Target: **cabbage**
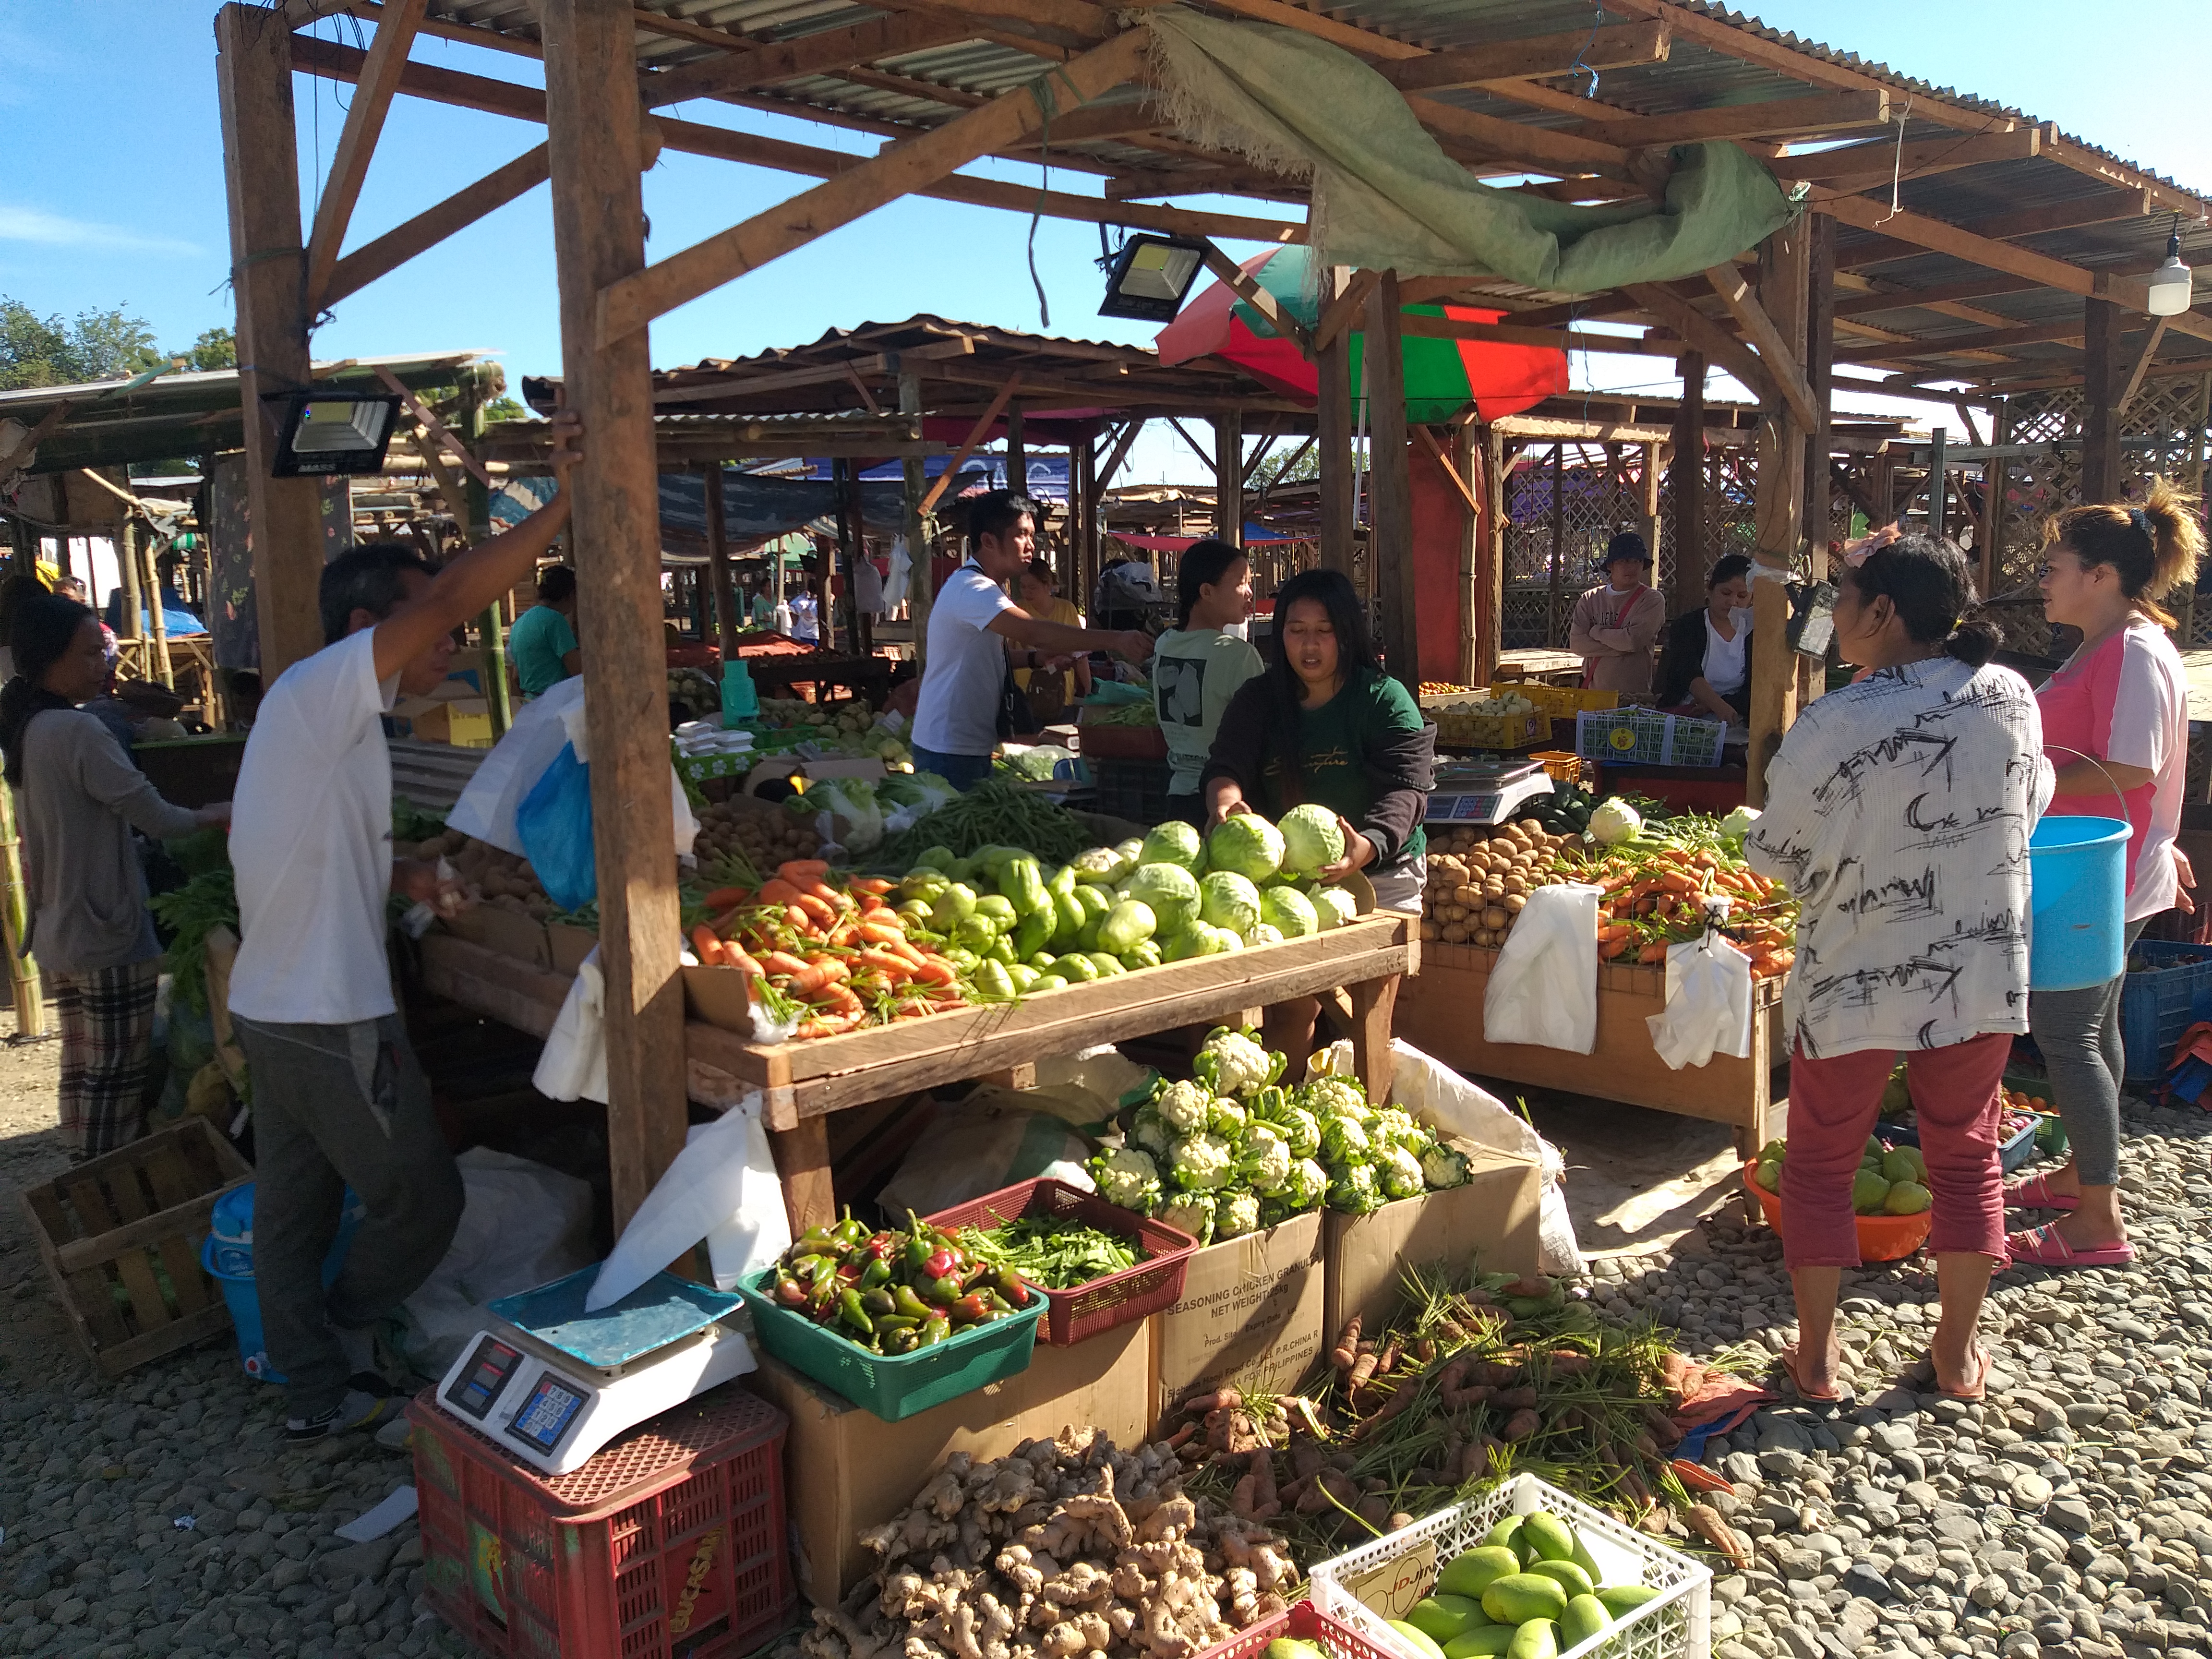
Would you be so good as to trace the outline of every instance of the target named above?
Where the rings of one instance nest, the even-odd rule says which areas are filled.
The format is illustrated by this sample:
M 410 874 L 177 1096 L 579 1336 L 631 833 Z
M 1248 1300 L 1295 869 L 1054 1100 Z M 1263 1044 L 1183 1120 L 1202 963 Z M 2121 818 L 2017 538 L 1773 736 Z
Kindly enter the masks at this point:
M 1071 862 L 1079 883 L 1109 886 L 1119 881 L 1130 867 L 1131 861 L 1114 848 L 1094 847 L 1077 855 Z
M 1720 828 L 1721 835 L 1730 847 L 1740 849 L 1750 831 L 1762 815 L 1759 810 L 1739 805 L 1723 820 Z
M 1157 1165 L 1152 1157 L 1139 1149 L 1121 1149 L 1101 1153 L 1091 1160 L 1087 1167 L 1097 1184 L 1099 1195 L 1113 1205 L 1144 1214 L 1148 1214 L 1161 1194 Z
M 1284 934 L 1271 924 L 1262 921 L 1255 926 L 1245 937 L 1244 944 L 1252 946 L 1284 943 Z
M 1307 804 L 1293 807 L 1277 825 L 1285 842 L 1280 867 L 1289 874 L 1311 873 L 1343 859 L 1346 846 L 1336 813 L 1316 804 Z
M 1261 921 L 1261 894 L 1251 879 L 1235 872 L 1216 870 L 1200 880 L 1200 915 L 1205 923 L 1230 930 L 1243 939 Z
M 872 852 L 884 839 L 885 820 L 872 788 L 866 781 L 855 778 L 836 778 L 813 781 L 799 799 L 803 812 L 831 814 L 836 820 L 832 839 L 853 854 Z
M 1201 1130 L 1211 1117 L 1213 1095 L 1203 1082 L 1184 1080 L 1170 1085 L 1154 1103 L 1159 1116 L 1176 1136 Z
M 1263 921 L 1273 927 L 1285 939 L 1301 938 L 1320 931 L 1321 924 L 1315 905 L 1305 895 L 1289 886 L 1271 886 L 1261 892 L 1261 909 Z
M 1191 872 L 1200 857 L 1202 843 L 1195 827 L 1177 819 L 1158 824 L 1145 837 L 1138 860 L 1139 866 L 1167 865 Z
M 1148 905 L 1157 920 L 1157 934 L 1172 937 L 1182 933 L 1199 918 L 1201 901 L 1199 881 L 1184 868 L 1171 862 L 1152 862 L 1140 865 L 1126 880 L 1127 896 Z
M 1284 851 L 1284 838 L 1273 825 L 1255 812 L 1233 814 L 1213 830 L 1206 842 L 1207 862 L 1212 870 L 1235 872 L 1256 884 L 1275 874 L 1280 866 Z
M 1212 954 L 1237 951 L 1243 948 L 1244 942 L 1241 935 L 1233 930 L 1224 927 L 1213 927 L 1202 921 L 1194 926 L 1207 932 L 1212 941 Z
M 1597 842 L 1607 845 L 1619 845 L 1633 839 L 1643 829 L 1643 821 L 1639 813 L 1625 801 L 1618 798 L 1607 798 L 1592 811 L 1589 823 L 1589 832 Z
M 1354 920 L 1357 915 L 1357 902 L 1349 892 L 1340 887 L 1322 885 L 1312 892 L 1310 900 L 1316 912 L 1318 928 L 1323 930 L 1344 925 Z
M 1115 905 L 1101 922 L 1098 933 L 1100 949 L 1116 956 L 1129 951 L 1152 937 L 1158 924 L 1152 908 L 1139 900 L 1129 899 Z

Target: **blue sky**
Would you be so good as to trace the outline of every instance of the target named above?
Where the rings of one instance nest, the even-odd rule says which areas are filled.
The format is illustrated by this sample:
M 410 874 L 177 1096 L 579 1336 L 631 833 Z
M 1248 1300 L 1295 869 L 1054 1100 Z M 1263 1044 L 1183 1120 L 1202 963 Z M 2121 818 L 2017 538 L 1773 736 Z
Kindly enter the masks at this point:
M 221 147 L 207 0 L 0 0 L 0 110 L 11 162 L 0 183 L 0 292 L 46 313 L 119 306 L 148 319 L 167 347 L 230 319 Z M 2212 187 L 2212 138 L 2194 109 L 2183 68 L 2212 56 L 2212 6 L 2204 0 L 2119 0 L 2097 11 L 2072 0 L 1756 0 L 1747 7 L 1768 23 L 1929 80 L 2002 101 L 2199 191 Z M 924 312 L 1024 329 L 1041 325 L 1026 260 L 1029 221 L 1005 212 L 910 198 L 872 215 L 656 322 L 653 358 L 664 367 L 812 339 L 826 329 Z M 469 347 L 500 351 L 511 378 L 559 367 L 548 191 L 544 186 L 345 302 L 314 337 L 317 357 Z M 404 98 L 398 100 L 353 222 L 352 244 L 382 231 L 538 141 L 539 130 L 522 123 Z M 670 154 L 645 179 L 653 258 L 664 257 L 807 186 L 794 176 Z M 1035 258 L 1052 307 L 1052 331 L 1093 338 L 1146 340 L 1151 327 L 1097 318 L 1096 228 L 1045 219 L 1036 229 Z M 298 117 L 307 200 L 335 147 L 350 87 L 297 78 Z M 829 148 L 872 149 L 868 136 L 700 102 L 677 113 Z M 519 81 L 536 79 L 532 60 L 421 39 L 416 58 Z M 1175 439 L 1147 440 L 1124 479 L 1198 481 L 1203 471 Z M 1603 385 L 1648 373 L 1636 360 L 1600 360 Z M 990 163 L 995 176 L 1035 181 L 1037 171 Z M 1208 205 L 1265 216 L 1265 205 L 1225 199 Z M 325 33 L 352 40 L 350 21 L 324 23 Z M 1056 187 L 1085 190 L 1083 176 L 1060 174 Z

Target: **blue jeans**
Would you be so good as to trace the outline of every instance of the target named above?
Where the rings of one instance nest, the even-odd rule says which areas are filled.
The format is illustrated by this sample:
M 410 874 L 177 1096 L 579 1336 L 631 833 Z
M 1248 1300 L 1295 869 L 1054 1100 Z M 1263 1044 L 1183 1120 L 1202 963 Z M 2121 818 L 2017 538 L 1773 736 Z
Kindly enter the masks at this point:
M 989 754 L 979 756 L 947 755 L 915 744 L 910 749 L 915 771 L 933 773 L 964 793 L 992 775 L 993 762 Z

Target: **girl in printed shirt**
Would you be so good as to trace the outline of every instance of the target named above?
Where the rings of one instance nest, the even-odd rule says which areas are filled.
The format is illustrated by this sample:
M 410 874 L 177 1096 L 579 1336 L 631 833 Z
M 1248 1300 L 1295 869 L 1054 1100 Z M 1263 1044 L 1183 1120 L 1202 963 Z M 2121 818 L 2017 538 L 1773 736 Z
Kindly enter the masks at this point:
M 2057 793 L 2050 812 L 2112 816 L 2122 801 L 2131 831 L 2126 851 L 2125 942 L 2131 947 L 2147 919 L 2180 902 L 2192 877 L 2174 839 L 2180 822 L 2189 714 L 2183 664 L 2166 631 L 2174 622 L 2155 602 L 2175 585 L 2192 580 L 2204 546 L 2193 502 L 2160 479 L 2142 507 L 2097 503 L 2063 510 L 2047 522 L 2040 585 L 2047 619 L 2081 629 L 2082 643 L 2038 692 L 2047 755 L 2056 769 Z M 2092 988 L 2034 994 L 2029 1018 L 2074 1153 L 2068 1165 L 2009 1188 L 2009 1204 L 2071 1212 L 2006 1241 L 2014 1262 L 2063 1267 L 2120 1265 L 2134 1260 L 2118 1201 L 2118 1093 L 2125 1061 L 2118 1014 L 2124 974 Z

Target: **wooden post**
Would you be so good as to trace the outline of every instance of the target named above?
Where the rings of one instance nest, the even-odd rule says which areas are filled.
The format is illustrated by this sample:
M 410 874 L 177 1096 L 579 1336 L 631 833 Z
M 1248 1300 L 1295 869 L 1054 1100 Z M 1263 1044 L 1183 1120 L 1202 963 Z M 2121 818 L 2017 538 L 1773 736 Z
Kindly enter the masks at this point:
M 1353 483 L 1350 389 L 1349 329 L 1340 330 L 1317 356 L 1318 396 L 1316 421 L 1320 523 L 1320 556 L 1322 566 L 1350 575 L 1353 568 Z M 1332 298 L 1340 286 L 1341 270 L 1333 268 L 1325 286 Z
M 1675 554 L 1669 611 L 1677 613 L 1702 599 L 1710 558 L 1704 525 L 1705 444 L 1703 436 L 1705 358 L 1696 351 L 1685 351 L 1677 361 L 1683 389 L 1674 426 L 1669 480 Z
M 167 642 L 164 586 L 160 579 L 159 562 L 149 540 L 142 540 L 132 556 L 144 560 L 142 575 L 149 598 L 148 609 L 153 639 L 152 673 L 165 688 L 174 689 L 173 669 Z M 266 635 L 263 635 L 265 650 Z
M 1100 541 L 1103 507 L 1097 465 L 1097 445 L 1101 434 L 1094 429 L 1079 441 L 1072 453 L 1072 467 L 1077 477 L 1077 490 L 1082 504 L 1082 516 L 1073 526 L 1073 547 L 1066 586 L 1068 597 L 1087 611 L 1100 561 Z
M 121 525 L 118 539 L 118 562 L 122 593 L 117 632 L 119 639 L 136 641 L 148 627 L 143 608 L 139 555 L 140 529 L 137 520 L 127 514 Z
M 1550 477 L 1551 485 L 1549 576 L 1546 644 L 1555 648 L 1564 643 L 1565 605 L 1564 592 L 1564 441 L 1557 441 L 1552 447 Z
M 16 791 L 0 787 L 0 943 L 4 943 L 15 1018 L 15 1035 L 20 1039 L 46 1036 L 42 983 L 35 961 L 23 948 L 31 915 L 21 854 L 21 844 L 14 808 Z
M 840 458 L 832 462 L 836 504 L 836 562 L 843 589 L 839 607 L 842 613 L 848 649 L 855 655 L 866 654 L 867 647 L 862 634 L 857 593 L 857 564 L 865 555 L 865 537 L 857 492 L 857 465 L 849 459 Z
M 703 482 L 708 555 L 715 629 L 723 663 L 738 660 L 738 636 L 750 626 L 750 617 L 741 613 L 727 543 L 723 460 L 717 459 L 708 465 Z
M 1462 684 L 1488 684 L 1488 680 L 1476 678 L 1483 662 L 1483 636 L 1488 632 L 1490 576 L 1486 560 L 1486 514 L 1469 504 L 1460 539 L 1460 642 L 1457 678 Z M 1471 419 L 1453 428 L 1453 460 L 1462 479 L 1474 490 L 1476 502 L 1487 501 L 1487 473 L 1482 464 L 1482 441 L 1475 423 Z
M 1653 558 L 1655 578 L 1662 548 L 1662 530 L 1660 496 L 1664 463 L 1664 446 L 1656 441 L 1643 445 L 1640 486 L 1640 517 L 1638 528 Z
M 1990 459 L 1984 463 L 1984 508 L 1977 530 L 1979 596 L 1985 600 L 1995 593 L 2001 564 L 2001 544 L 2004 526 L 2006 465 L 2002 459 Z M 1990 406 L 1990 444 L 2001 447 L 2009 441 L 2009 410 L 2008 399 L 1999 396 Z
M 665 703 L 666 665 L 659 581 L 657 465 L 647 330 L 635 329 L 595 344 L 601 291 L 645 266 L 633 9 L 626 0 L 542 0 L 538 13 L 543 43 L 567 404 L 583 417 L 585 456 L 568 483 L 575 498 L 571 531 L 583 611 L 590 619 L 592 647 L 584 656 L 586 695 L 592 714 L 590 776 L 605 994 L 609 1142 L 615 1228 L 619 1231 L 684 1146 L 686 1075 Z
M 1807 218 L 1808 275 L 1804 330 L 1804 367 L 1806 381 L 1814 398 L 1818 423 L 1808 435 L 1804 468 L 1804 532 L 1808 554 L 1808 570 L 1813 580 L 1826 579 L 1828 545 L 1832 537 L 1831 434 L 1836 221 L 1832 215 L 1815 213 Z
M 1946 458 L 1948 428 L 1936 425 L 1931 432 L 1926 484 L 1928 496 L 1927 523 L 1929 535 L 1939 540 L 1943 539 L 1948 515 L 1948 465 Z
M 1798 426 L 1787 404 L 1778 396 L 1769 402 L 1759 429 L 1756 450 L 1754 621 L 1747 799 L 1751 805 L 1765 805 L 1765 769 L 1795 715 L 1797 670 L 1786 637 L 1790 601 L 1785 586 L 1803 537 L 1803 489 L 1807 433 Z M 1802 222 L 1776 233 L 1762 246 L 1759 301 L 1778 334 L 1781 349 L 1802 358 L 1809 260 L 1808 230 Z M 1770 371 L 1778 381 L 1796 365 L 1782 364 Z
M 1509 471 L 1512 454 L 1505 436 L 1493 427 L 1486 429 L 1483 487 L 1485 504 L 1482 556 L 1486 573 L 1486 621 L 1480 631 L 1479 659 L 1468 684 L 1485 687 L 1494 684 L 1502 648 L 1503 596 L 1506 580 L 1505 562 Z
M 1243 421 L 1241 413 L 1232 412 L 1217 416 L 1214 422 L 1216 442 L 1216 537 L 1231 545 L 1241 547 L 1244 511 L 1243 485 Z
M 305 271 L 289 33 L 264 4 L 225 4 L 216 15 L 217 73 L 230 232 L 231 264 L 261 674 L 267 685 L 293 663 L 323 647 L 317 598 L 322 562 L 319 480 L 271 477 L 276 432 L 260 402 L 264 393 L 295 391 L 309 384 L 310 368 L 304 295 Z
M 1415 583 L 1412 547 L 1410 465 L 1405 404 L 1399 282 L 1394 271 L 1385 273 L 1368 303 L 1364 381 L 1369 405 L 1373 457 L 1369 550 L 1383 648 L 1389 672 L 1417 696 L 1419 684 Z
M 1006 433 L 1006 489 L 1017 495 L 1025 495 L 1027 491 L 1026 447 L 1022 405 L 1018 398 L 1009 402 L 1005 415 Z
M 480 615 L 478 627 L 483 656 L 481 675 L 495 741 L 509 729 L 513 714 L 508 686 L 504 617 L 501 602 L 496 599 Z M 490 490 L 484 478 L 467 470 L 459 486 L 465 503 L 467 540 L 473 547 L 494 535 L 490 509 Z M 471 382 L 462 416 L 462 435 L 475 453 L 489 426 L 481 386 Z
M 2091 298 L 2085 301 L 2083 440 L 2080 500 L 2083 504 L 2113 501 L 2121 499 L 2120 416 L 2114 400 L 2120 377 L 2125 371 L 2121 347 L 2122 315 L 2117 303 Z
M 922 459 L 909 454 L 902 461 L 902 526 L 909 552 L 908 608 L 915 660 L 919 665 L 925 654 L 929 613 L 933 591 L 931 549 L 927 541 L 921 504 L 928 486 Z M 899 407 L 902 413 L 915 418 L 917 431 L 923 405 L 920 374 L 902 368 L 898 377 Z

